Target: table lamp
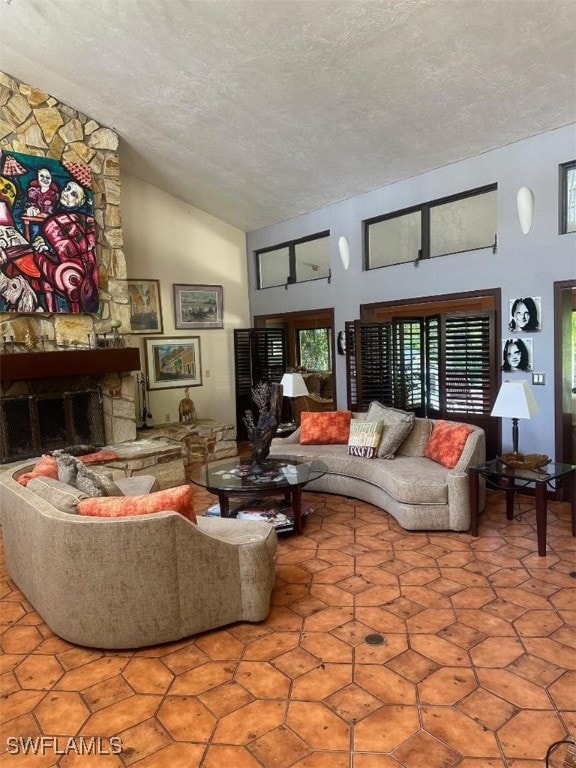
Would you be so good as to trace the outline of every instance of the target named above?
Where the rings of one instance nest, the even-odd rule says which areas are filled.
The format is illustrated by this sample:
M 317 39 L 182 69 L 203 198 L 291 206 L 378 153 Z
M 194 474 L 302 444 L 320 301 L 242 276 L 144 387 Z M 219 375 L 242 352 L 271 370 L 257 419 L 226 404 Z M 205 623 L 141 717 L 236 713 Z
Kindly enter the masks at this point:
M 300 373 L 285 373 L 282 378 L 281 382 L 284 397 L 291 399 L 300 396 L 309 394 L 306 384 L 303 377 Z M 291 404 L 290 414 L 291 418 L 291 423 L 294 424 L 294 406 L 292 401 Z
M 518 455 L 518 441 L 519 437 L 518 422 L 519 419 L 529 419 L 537 413 L 538 407 L 528 381 L 524 380 L 516 381 L 504 381 L 501 386 L 492 410 L 490 415 L 499 417 L 512 419 L 513 452 Z

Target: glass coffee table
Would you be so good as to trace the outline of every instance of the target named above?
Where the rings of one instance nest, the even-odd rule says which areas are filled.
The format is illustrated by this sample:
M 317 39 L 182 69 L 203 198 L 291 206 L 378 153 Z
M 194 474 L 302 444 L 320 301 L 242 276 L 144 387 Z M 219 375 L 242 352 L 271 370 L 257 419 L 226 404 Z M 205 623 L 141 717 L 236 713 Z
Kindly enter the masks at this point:
M 230 517 L 230 498 L 256 499 L 272 496 L 283 496 L 286 501 L 290 503 L 295 531 L 300 535 L 303 531 L 303 521 L 301 503 L 302 489 L 310 482 L 324 475 L 328 468 L 323 462 L 316 460 L 300 460 L 293 457 L 274 456 L 266 461 L 257 471 L 249 461 L 243 462 L 237 459 L 223 462 L 216 462 L 200 467 L 193 472 L 190 478 L 192 482 L 205 488 L 219 498 L 221 517 Z

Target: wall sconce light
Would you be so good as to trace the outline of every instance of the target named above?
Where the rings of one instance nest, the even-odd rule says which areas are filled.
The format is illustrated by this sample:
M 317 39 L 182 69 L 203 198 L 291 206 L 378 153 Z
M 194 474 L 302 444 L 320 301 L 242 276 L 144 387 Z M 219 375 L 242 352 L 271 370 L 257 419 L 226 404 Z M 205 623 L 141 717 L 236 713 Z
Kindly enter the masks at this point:
M 341 262 L 345 270 L 348 270 L 350 262 L 350 258 L 349 241 L 346 236 L 340 236 L 338 240 L 338 246 Z
M 534 196 L 532 190 L 527 187 L 522 187 L 518 190 L 517 197 L 517 208 L 521 231 L 524 235 L 528 234 L 531 228 L 533 220 L 534 204 Z

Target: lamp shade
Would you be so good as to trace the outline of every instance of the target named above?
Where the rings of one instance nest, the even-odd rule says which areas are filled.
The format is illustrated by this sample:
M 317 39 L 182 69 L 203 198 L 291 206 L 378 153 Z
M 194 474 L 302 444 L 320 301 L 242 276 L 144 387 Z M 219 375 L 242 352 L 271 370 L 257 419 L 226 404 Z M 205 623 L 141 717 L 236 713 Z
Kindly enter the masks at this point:
M 291 398 L 309 394 L 306 384 L 301 374 L 297 373 L 285 373 L 282 378 L 281 383 L 283 390 L 283 395 L 286 397 Z
M 524 419 L 529 419 L 537 413 L 538 407 L 532 391 L 527 380 L 519 380 L 517 381 L 504 381 L 501 386 L 492 410 L 490 415 L 507 418 Z

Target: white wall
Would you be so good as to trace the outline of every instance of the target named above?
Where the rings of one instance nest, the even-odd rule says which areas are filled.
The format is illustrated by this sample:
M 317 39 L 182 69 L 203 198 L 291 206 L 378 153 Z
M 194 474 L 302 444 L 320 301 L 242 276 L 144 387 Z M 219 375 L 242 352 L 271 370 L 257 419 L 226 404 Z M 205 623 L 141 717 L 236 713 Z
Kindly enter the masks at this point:
M 534 335 L 534 370 L 547 373 L 546 385 L 533 387 L 540 411 L 535 418 L 520 424 L 521 449 L 554 455 L 553 282 L 576 278 L 576 234 L 558 235 L 558 165 L 576 159 L 576 123 L 373 191 L 281 223 L 248 233 L 247 244 L 250 288 L 250 309 L 253 316 L 334 306 L 336 330 L 343 329 L 345 321 L 359 318 L 359 304 L 500 287 L 502 291 L 501 334 L 506 339 L 510 298 L 522 296 L 542 297 L 542 330 Z M 409 263 L 368 271 L 362 269 L 362 220 L 493 183 L 498 183 L 498 247 L 496 255 L 487 249 L 422 261 L 417 268 Z M 330 285 L 324 280 L 256 291 L 255 250 L 327 229 L 331 230 L 332 278 Z M 528 236 L 521 233 L 516 208 L 516 193 L 521 186 L 529 186 L 534 191 L 534 223 Z M 346 407 L 345 360 L 336 355 L 337 407 Z M 343 234 L 350 240 L 350 268 L 345 272 L 338 257 L 337 240 Z M 508 422 L 503 429 L 504 450 L 511 447 L 511 427 Z M 531 374 L 510 374 L 518 378 L 531 378 Z
M 121 178 L 121 205 L 125 252 L 128 278 L 160 280 L 164 336 L 200 336 L 203 386 L 190 387 L 190 396 L 194 401 L 198 417 L 235 424 L 234 360 L 233 355 L 233 329 L 250 326 L 244 232 L 169 195 L 155 187 L 124 173 Z M 174 283 L 223 285 L 224 329 L 175 331 L 172 293 Z M 183 388 L 149 391 L 151 418 L 147 421 L 151 425 L 163 423 L 167 414 L 170 421 L 178 421 L 178 403 L 184 396 Z M 145 360 L 143 336 L 132 335 L 132 346 L 140 345 L 142 368 Z

